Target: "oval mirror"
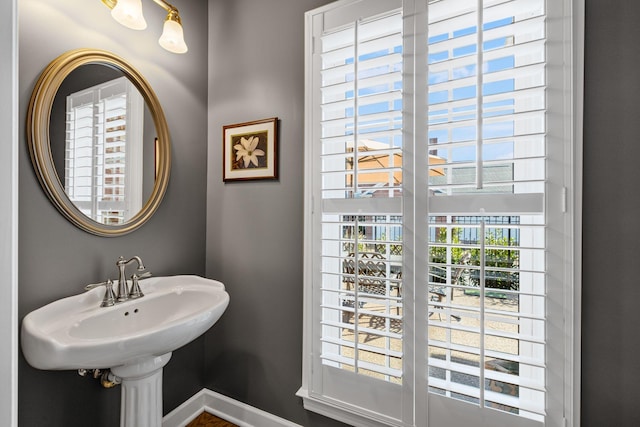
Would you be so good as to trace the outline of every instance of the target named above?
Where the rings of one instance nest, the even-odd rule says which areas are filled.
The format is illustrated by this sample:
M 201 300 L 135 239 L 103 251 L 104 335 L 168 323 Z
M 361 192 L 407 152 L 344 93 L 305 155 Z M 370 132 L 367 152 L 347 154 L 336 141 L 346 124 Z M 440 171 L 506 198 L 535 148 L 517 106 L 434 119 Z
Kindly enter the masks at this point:
M 34 169 L 43 189 L 58 210 L 75 225 L 90 233 L 101 236 L 116 236 L 128 233 L 142 226 L 158 208 L 167 188 L 170 170 L 170 145 L 168 127 L 160 104 L 155 94 L 143 76 L 123 59 L 109 52 L 90 49 L 78 49 L 63 54 L 50 63 L 37 81 L 30 100 L 27 116 L 27 141 Z

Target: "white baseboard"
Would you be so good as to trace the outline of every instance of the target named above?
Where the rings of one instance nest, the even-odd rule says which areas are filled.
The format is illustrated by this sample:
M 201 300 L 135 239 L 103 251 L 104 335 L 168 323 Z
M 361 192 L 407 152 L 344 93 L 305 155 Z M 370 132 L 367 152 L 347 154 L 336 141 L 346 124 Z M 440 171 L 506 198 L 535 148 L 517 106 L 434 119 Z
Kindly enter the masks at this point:
M 205 411 L 224 419 L 241 427 L 303 427 L 246 404 L 204 388 L 203 389 L 181 405 L 163 417 L 162 427 L 184 427 L 204 411 Z

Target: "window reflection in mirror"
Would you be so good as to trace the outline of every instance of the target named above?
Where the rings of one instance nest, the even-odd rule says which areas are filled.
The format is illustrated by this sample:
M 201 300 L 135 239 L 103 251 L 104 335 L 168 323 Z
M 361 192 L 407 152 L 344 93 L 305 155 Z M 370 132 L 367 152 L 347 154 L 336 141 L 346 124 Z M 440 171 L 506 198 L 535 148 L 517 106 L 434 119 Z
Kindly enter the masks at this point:
M 69 199 L 83 214 L 97 222 L 107 225 L 123 224 L 140 211 L 153 190 L 155 175 L 155 129 L 152 118 L 141 94 L 121 71 L 101 64 L 86 64 L 72 71 L 61 85 L 53 104 L 50 130 L 51 150 L 59 180 Z

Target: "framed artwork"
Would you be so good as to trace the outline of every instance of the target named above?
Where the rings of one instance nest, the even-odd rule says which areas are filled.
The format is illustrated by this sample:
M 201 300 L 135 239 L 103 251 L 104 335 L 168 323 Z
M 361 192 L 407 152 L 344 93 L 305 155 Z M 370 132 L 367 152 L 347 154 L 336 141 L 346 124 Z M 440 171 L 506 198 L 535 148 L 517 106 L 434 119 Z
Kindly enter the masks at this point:
M 277 166 L 277 117 L 249 122 L 223 126 L 223 181 L 274 179 L 278 179 Z

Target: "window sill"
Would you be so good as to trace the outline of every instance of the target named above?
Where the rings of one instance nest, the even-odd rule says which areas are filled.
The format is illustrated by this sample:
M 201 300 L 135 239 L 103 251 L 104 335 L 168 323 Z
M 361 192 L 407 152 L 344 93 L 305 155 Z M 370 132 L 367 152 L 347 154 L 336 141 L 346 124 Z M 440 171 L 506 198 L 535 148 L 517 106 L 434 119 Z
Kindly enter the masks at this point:
M 309 411 L 316 413 L 347 424 L 354 427 L 383 427 L 392 426 L 401 427 L 406 425 L 397 420 L 388 418 L 380 414 L 361 411 L 357 413 L 358 409 L 345 404 L 344 402 L 336 401 L 311 395 L 308 389 L 301 387 L 295 395 L 302 398 L 304 408 Z

